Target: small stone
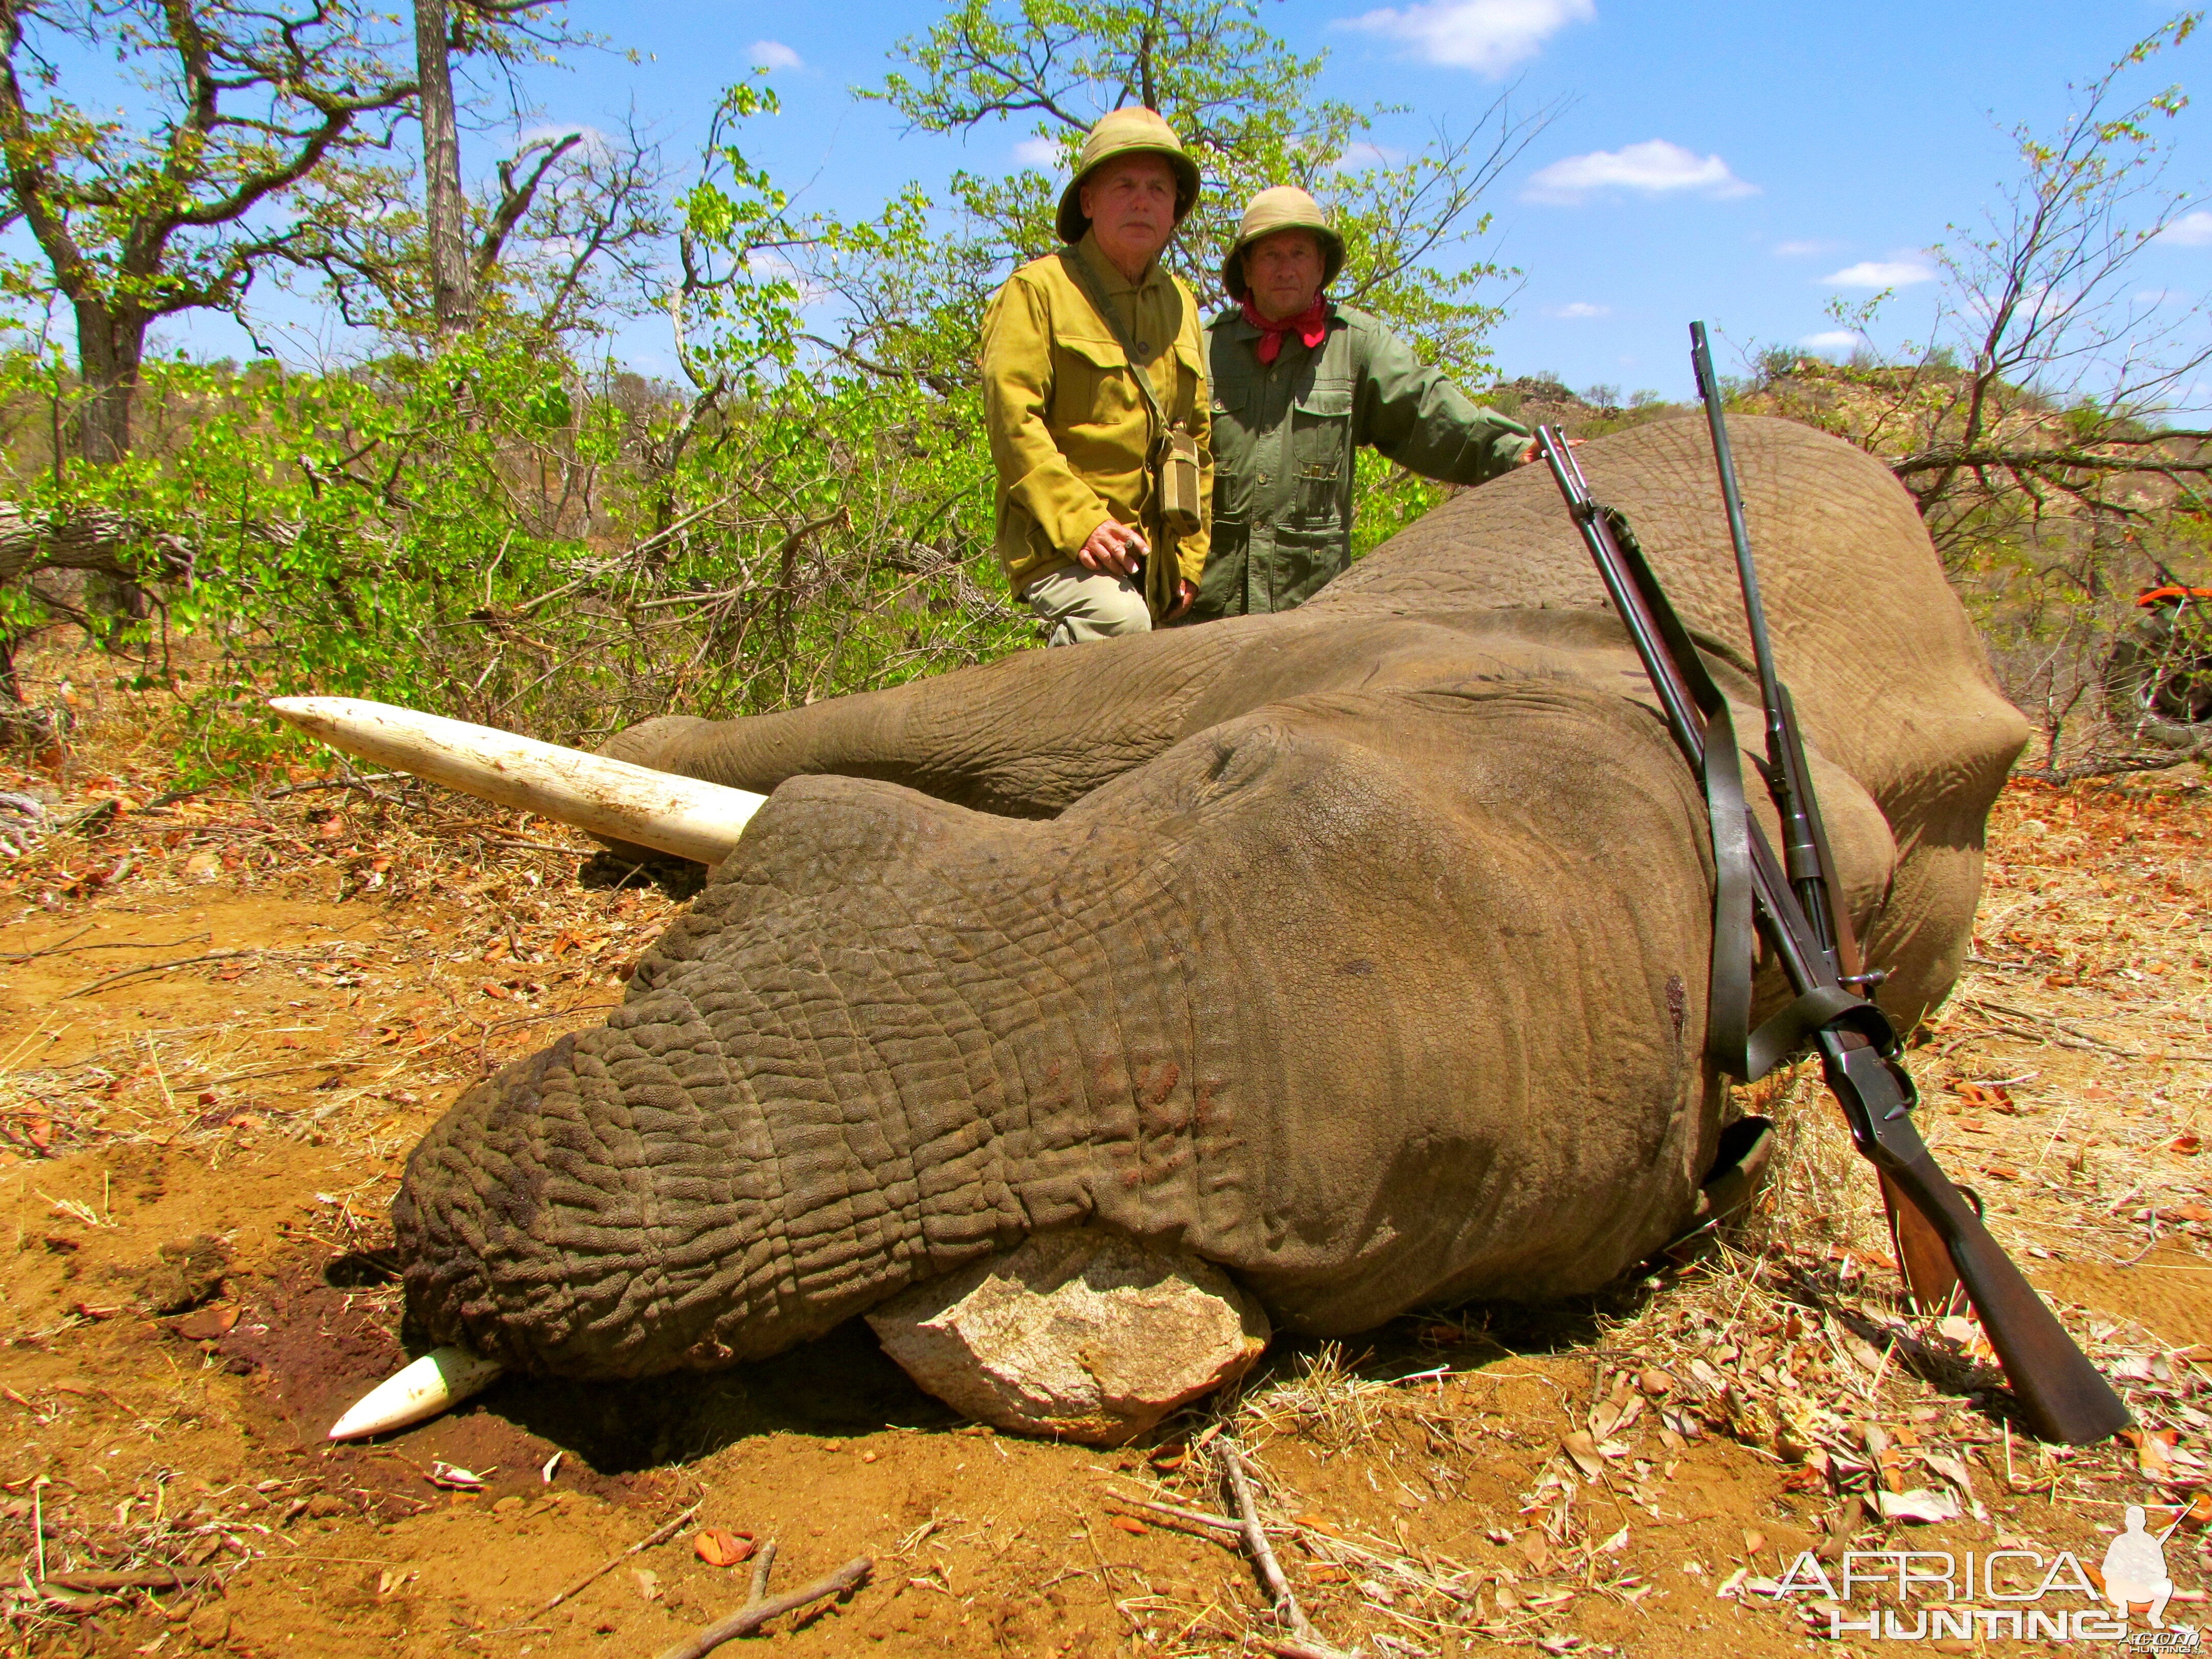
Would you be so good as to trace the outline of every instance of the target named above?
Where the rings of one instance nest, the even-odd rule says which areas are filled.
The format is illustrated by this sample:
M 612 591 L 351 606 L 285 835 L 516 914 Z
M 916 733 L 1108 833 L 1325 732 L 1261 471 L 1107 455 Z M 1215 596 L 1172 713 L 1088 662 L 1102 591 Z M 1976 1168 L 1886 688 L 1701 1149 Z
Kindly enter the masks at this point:
M 190 1616 L 187 1627 L 191 1638 L 200 1648 L 214 1648 L 225 1644 L 229 1636 L 230 1618 L 227 1608 L 218 1602 L 199 1608 Z
M 136 1299 L 145 1312 L 158 1316 L 171 1316 L 190 1312 L 214 1298 L 223 1286 L 230 1255 L 228 1246 L 212 1236 L 203 1235 L 160 1247 L 155 1261 L 136 1273 Z
M 351 1513 L 350 1507 L 341 1499 L 330 1494 L 321 1493 L 313 1497 L 307 1501 L 307 1512 L 310 1517 L 318 1519 L 336 1517 Z
M 1241 1376 L 1265 1349 L 1272 1332 L 1263 1312 L 1219 1268 L 1190 1255 L 1164 1255 L 1105 1228 L 1080 1228 L 1034 1237 L 1015 1249 L 908 1290 L 866 1316 L 887 1352 L 923 1388 L 974 1419 L 1017 1431 L 1098 1444 L 1119 1444 L 1145 1432 L 1170 1412 Z

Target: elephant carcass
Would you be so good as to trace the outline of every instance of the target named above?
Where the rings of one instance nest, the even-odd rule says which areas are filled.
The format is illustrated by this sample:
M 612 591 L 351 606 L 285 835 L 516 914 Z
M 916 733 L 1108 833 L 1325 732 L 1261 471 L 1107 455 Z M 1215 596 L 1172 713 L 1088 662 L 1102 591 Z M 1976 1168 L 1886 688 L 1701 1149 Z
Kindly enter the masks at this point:
M 696 903 L 643 959 L 617 1012 L 470 1090 L 415 1150 L 393 1212 L 411 1306 L 432 1334 L 526 1370 L 629 1377 L 770 1355 L 921 1282 L 1054 1230 L 1093 1225 L 1223 1267 L 1293 1329 L 1348 1334 L 1427 1302 L 1577 1293 L 1601 1285 L 1661 1243 L 1689 1209 L 1719 1129 L 1720 1081 L 1703 1056 L 1711 867 L 1701 802 L 1547 478 L 1527 470 L 1449 501 L 1297 611 L 1016 658 L 898 689 L 746 721 L 653 720 L 608 745 L 623 760 L 771 795 Z M 1907 1026 L 1948 991 L 1968 938 L 1986 812 L 2027 731 L 2001 696 L 1905 495 L 1880 465 L 1845 445 L 1787 422 L 1731 423 L 1782 672 L 1794 687 L 1850 905 L 1893 1015 Z M 1582 454 L 1596 489 L 1626 511 L 1733 698 L 1753 705 L 1727 547 L 1701 429 L 1677 421 L 1596 440 Z

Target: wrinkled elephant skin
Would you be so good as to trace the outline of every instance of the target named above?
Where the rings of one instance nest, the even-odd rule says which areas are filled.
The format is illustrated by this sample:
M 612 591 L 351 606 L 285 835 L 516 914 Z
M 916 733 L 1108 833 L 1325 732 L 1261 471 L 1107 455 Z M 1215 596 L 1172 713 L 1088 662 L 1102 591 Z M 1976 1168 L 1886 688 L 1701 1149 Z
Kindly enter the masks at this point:
M 1596 1287 L 1660 1244 L 1690 1208 L 1717 1136 L 1720 1081 L 1702 1058 L 1711 884 L 1702 805 L 1547 477 L 1528 468 L 1446 503 L 1297 611 L 1016 658 L 901 688 L 747 721 L 649 721 L 609 747 L 640 763 L 774 793 L 691 910 L 653 948 L 612 1018 L 471 1089 L 415 1152 L 395 1212 L 411 1304 L 434 1334 L 528 1370 L 629 1377 L 768 1355 L 1034 1231 L 1093 1223 L 1224 1266 L 1292 1328 L 1352 1333 L 1429 1301 L 1557 1296 Z M 1948 990 L 1969 935 L 1986 812 L 2027 731 L 2000 696 L 1904 491 L 1859 452 L 1787 422 L 1732 422 L 1782 672 L 1795 689 L 1850 899 L 1893 1015 L 1910 1023 Z M 1755 707 L 1724 527 L 1701 428 L 1674 421 L 1589 443 L 1582 458 L 1599 495 L 1627 511 L 1734 699 Z

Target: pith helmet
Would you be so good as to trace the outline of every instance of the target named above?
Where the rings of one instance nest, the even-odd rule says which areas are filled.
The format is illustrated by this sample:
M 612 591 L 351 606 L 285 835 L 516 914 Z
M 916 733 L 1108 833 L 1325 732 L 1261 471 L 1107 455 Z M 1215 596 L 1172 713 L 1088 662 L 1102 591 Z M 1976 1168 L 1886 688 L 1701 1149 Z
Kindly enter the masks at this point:
M 1232 299 L 1242 302 L 1249 292 L 1242 270 L 1242 257 L 1248 246 L 1278 231 L 1296 228 L 1310 230 L 1318 240 L 1324 260 L 1323 287 L 1340 273 L 1345 262 L 1344 242 L 1332 226 L 1327 210 L 1304 189 L 1289 185 L 1269 188 L 1255 196 L 1248 205 L 1222 269 L 1223 284 Z
M 1079 241 L 1091 225 L 1080 205 L 1080 188 L 1090 175 L 1108 161 L 1132 154 L 1157 154 L 1168 162 L 1176 179 L 1176 222 L 1178 226 L 1196 204 L 1200 185 L 1198 167 L 1184 151 L 1176 133 L 1156 112 L 1142 106 L 1129 106 L 1104 114 L 1090 130 L 1080 154 L 1074 176 L 1061 195 L 1055 225 L 1061 240 L 1071 244 Z

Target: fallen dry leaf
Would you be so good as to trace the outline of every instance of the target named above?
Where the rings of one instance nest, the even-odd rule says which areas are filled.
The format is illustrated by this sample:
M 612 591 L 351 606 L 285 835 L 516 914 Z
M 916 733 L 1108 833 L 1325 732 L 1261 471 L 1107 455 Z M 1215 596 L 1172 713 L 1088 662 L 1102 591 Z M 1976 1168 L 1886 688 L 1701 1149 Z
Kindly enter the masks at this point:
M 1144 1523 L 1127 1516 L 1115 1515 L 1109 1517 L 1109 1523 L 1117 1528 L 1133 1535 L 1141 1535 L 1149 1530 Z
M 750 1559 L 756 1552 L 757 1544 L 752 1534 L 708 1528 L 698 1533 L 693 1541 L 695 1553 L 702 1561 L 714 1567 L 726 1567 L 740 1564 Z
M 1577 1430 L 1566 1434 L 1562 1442 L 1563 1449 L 1586 1479 L 1594 1480 L 1599 1478 L 1603 1468 L 1602 1459 L 1594 1438 L 1587 1431 Z
M 2168 1143 L 2168 1150 L 2183 1156 L 2197 1156 L 2202 1152 L 2203 1145 L 2201 1137 L 2193 1133 L 2185 1133 Z
M 2158 1211 L 2159 1218 L 2170 1222 L 2183 1223 L 2212 1222 L 2212 1211 L 2201 1205 L 2191 1203 L 2170 1206 Z
M 1925 1523 L 1956 1520 L 1961 1512 L 1958 1502 L 1948 1493 L 1920 1488 L 1900 1492 L 1877 1491 L 1874 1495 L 1880 1514 L 1886 1519 Z
M 2122 1436 L 2136 1448 L 2138 1472 L 2146 1479 L 2161 1482 L 2174 1480 L 2170 1453 L 2179 1437 L 2174 1430 L 2152 1431 L 2130 1429 L 2122 1431 Z

